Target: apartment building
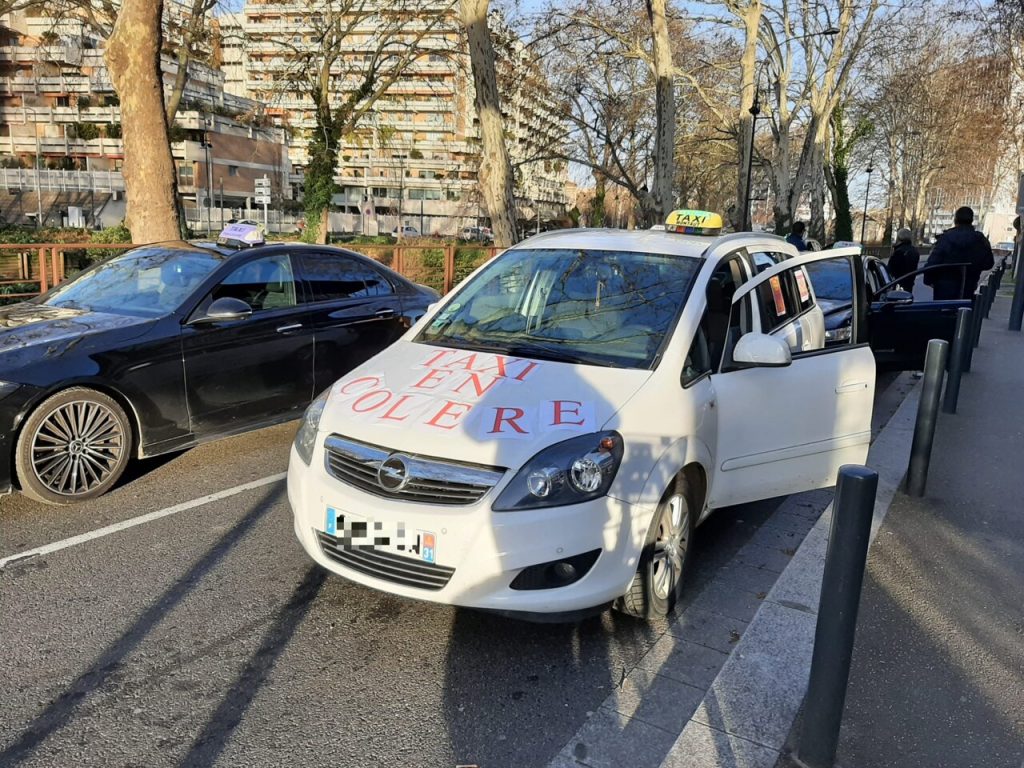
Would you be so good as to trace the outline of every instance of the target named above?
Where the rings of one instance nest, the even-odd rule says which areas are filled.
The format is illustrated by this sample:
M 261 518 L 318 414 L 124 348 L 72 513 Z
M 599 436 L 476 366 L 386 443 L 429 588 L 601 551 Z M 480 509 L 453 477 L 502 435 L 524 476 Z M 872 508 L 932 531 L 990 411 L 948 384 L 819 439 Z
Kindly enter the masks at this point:
M 124 218 L 123 146 L 119 103 L 103 58 L 104 39 L 109 30 L 101 22 L 70 17 L 52 18 L 42 9 L 0 15 L 0 214 L 5 222 L 110 226 Z M 178 171 L 179 188 L 189 221 L 200 228 L 219 223 L 220 213 L 210 216 L 208 205 L 248 210 L 257 178 L 269 177 L 278 199 L 290 199 L 289 166 L 284 131 L 269 124 L 259 103 L 224 90 L 225 74 L 206 63 L 194 60 L 188 64 L 188 78 L 171 133 L 173 155 Z M 167 0 L 165 10 L 169 24 L 182 19 L 192 3 L 181 0 Z M 177 59 L 166 55 L 162 59 L 165 92 L 169 94 L 178 71 Z
M 425 53 L 379 98 L 354 135 L 345 138 L 337 170 L 335 204 L 340 212 L 331 227 L 369 232 L 393 226 L 400 219 L 427 234 L 453 234 L 466 225 L 480 223 L 483 217 L 477 173 L 480 161 L 480 140 L 468 54 L 463 49 L 452 3 L 421 0 L 414 5 L 422 14 L 446 14 L 445 22 L 432 27 L 420 44 Z M 218 21 L 221 43 L 220 56 L 227 91 L 255 99 L 293 135 L 288 158 L 297 171 L 290 179 L 297 196 L 300 192 L 308 135 L 315 127 L 314 106 L 309 94 L 292 83 L 297 55 L 318 45 L 315 35 L 320 18 L 315 5 L 277 0 L 247 0 L 239 13 L 221 15 Z M 555 218 L 565 211 L 567 170 L 563 162 L 543 157 L 562 142 L 564 130 L 546 96 L 542 75 L 524 46 L 499 23 L 496 35 L 506 135 L 512 161 L 517 170 L 516 196 L 519 219 L 530 222 Z M 346 33 L 346 50 L 333 71 L 338 99 L 344 97 L 353 65 L 373 55 L 379 18 L 370 13 L 364 23 L 356 24 Z

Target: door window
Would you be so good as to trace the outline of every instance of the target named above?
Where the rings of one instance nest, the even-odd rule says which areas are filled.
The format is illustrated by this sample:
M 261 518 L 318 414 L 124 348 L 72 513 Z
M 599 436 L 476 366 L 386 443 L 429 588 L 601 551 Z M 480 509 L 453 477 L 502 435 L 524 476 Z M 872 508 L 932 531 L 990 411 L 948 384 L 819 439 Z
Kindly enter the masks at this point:
M 225 297 L 237 298 L 248 303 L 255 313 L 293 307 L 297 305 L 295 281 L 290 259 L 287 254 L 278 254 L 257 259 L 240 266 L 212 291 L 211 301 Z
M 751 252 L 750 254 L 756 273 L 760 273 L 766 269 L 780 263 L 788 257 L 786 254 L 777 252 Z
M 352 258 L 331 254 L 303 254 L 302 258 L 303 272 L 312 292 L 313 302 L 333 301 L 389 295 L 393 293 L 393 288 L 382 274 Z
M 789 270 L 769 278 L 766 282 L 757 288 L 758 299 L 761 315 L 762 332 L 771 333 L 795 319 L 803 310 L 803 304 L 794 274 L 795 270 Z M 814 302 L 810 301 L 808 307 Z
M 741 313 L 733 311 L 732 302 L 734 294 L 746 278 L 740 257 L 733 257 L 719 265 L 711 275 L 706 290 L 706 308 L 685 363 L 681 382 L 686 386 L 702 376 L 719 370 L 724 352 L 730 341 L 734 342 L 740 333 Z

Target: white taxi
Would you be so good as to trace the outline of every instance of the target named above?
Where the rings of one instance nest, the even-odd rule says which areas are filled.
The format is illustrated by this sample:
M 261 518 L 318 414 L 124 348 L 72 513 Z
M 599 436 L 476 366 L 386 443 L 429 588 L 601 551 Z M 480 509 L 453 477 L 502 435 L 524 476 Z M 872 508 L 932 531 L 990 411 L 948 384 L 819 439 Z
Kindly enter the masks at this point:
M 612 605 L 642 618 L 669 612 L 681 592 L 695 527 L 717 508 L 832 485 L 841 464 L 864 462 L 869 442 L 875 371 L 860 307 L 848 343 L 825 345 L 823 319 L 804 265 L 838 253 L 799 253 L 782 239 L 763 233 L 721 234 L 720 216 L 686 211 L 670 215 L 664 231 L 562 230 L 534 237 L 483 265 L 394 344 L 330 387 L 307 411 L 291 453 L 287 485 L 297 539 L 318 564 L 357 583 L 403 596 L 534 618 L 572 618 Z M 858 259 L 849 259 L 855 284 L 864 285 Z

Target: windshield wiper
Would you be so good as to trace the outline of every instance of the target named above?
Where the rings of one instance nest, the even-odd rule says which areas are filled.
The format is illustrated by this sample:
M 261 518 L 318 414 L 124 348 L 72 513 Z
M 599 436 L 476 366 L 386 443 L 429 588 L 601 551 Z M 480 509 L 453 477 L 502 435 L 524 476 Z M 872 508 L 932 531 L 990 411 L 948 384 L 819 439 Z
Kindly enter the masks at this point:
M 561 347 L 515 344 L 511 343 L 507 344 L 479 341 L 461 337 L 433 340 L 423 338 L 422 342 L 442 347 L 495 353 L 546 361 L 574 364 L 585 364 L 606 367 L 618 367 L 616 364 L 605 359 L 567 350 Z
M 615 364 L 605 359 L 574 351 L 570 351 L 560 347 L 555 347 L 531 345 L 510 345 L 506 348 L 507 353 L 520 357 L 525 357 L 548 361 L 578 364 L 586 364 L 604 367 L 617 367 Z

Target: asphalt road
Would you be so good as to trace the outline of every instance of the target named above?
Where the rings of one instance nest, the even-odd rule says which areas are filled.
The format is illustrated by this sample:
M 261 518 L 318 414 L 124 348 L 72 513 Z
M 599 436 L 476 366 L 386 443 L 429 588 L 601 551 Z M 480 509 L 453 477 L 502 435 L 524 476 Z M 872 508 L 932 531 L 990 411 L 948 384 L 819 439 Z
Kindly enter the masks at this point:
M 364 766 L 545 766 L 666 629 L 664 623 L 644 624 L 610 612 L 576 625 L 534 625 L 471 611 L 400 599 L 358 586 L 314 568 L 295 540 L 283 481 L 279 480 L 53 553 L 9 564 L 0 571 L 0 765 L 57 766 Z M 0 499 L 0 558 L 283 472 L 296 424 L 288 424 L 137 465 L 117 490 L 98 500 L 72 508 L 45 507 L 16 496 Z M 690 596 L 722 568 L 782 501 L 776 500 L 721 510 L 698 530 Z M 875 422 L 880 427 L 901 400 L 902 380 L 880 376 Z

